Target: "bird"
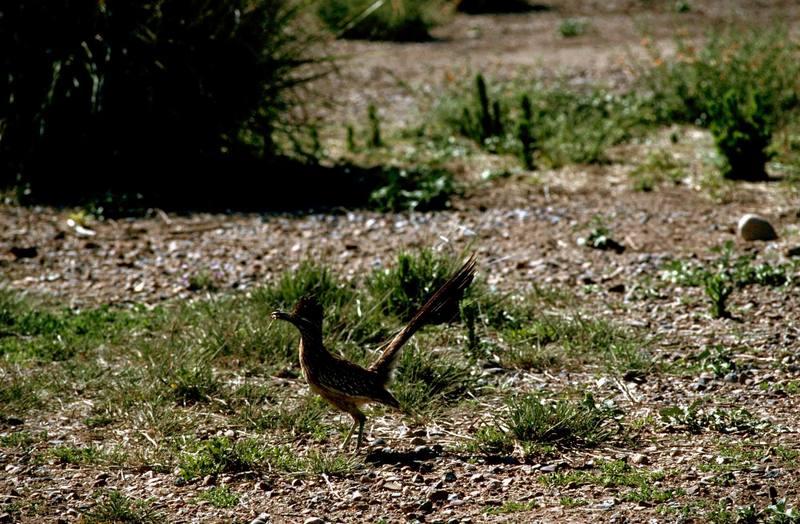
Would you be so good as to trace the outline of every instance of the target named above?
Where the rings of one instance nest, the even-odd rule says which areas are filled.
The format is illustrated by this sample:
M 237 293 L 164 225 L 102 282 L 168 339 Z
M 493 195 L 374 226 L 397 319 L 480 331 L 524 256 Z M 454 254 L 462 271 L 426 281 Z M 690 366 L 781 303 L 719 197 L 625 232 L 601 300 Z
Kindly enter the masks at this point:
M 346 448 L 356 427 L 358 431 L 355 452 L 361 447 L 366 416 L 361 410 L 362 405 L 369 402 L 379 403 L 395 408 L 400 408 L 400 404 L 387 388 L 391 380 L 393 369 L 403 345 L 424 325 L 434 319 L 441 318 L 442 313 L 459 301 L 474 278 L 476 267 L 476 260 L 474 252 L 464 263 L 416 312 L 402 329 L 384 345 L 382 353 L 369 367 L 365 368 L 331 353 L 323 344 L 323 308 L 315 295 L 304 295 L 289 312 L 277 310 L 271 313 L 272 319 L 288 321 L 300 332 L 299 359 L 303 375 L 311 390 L 319 395 L 335 408 L 350 415 L 354 420 L 340 448 Z

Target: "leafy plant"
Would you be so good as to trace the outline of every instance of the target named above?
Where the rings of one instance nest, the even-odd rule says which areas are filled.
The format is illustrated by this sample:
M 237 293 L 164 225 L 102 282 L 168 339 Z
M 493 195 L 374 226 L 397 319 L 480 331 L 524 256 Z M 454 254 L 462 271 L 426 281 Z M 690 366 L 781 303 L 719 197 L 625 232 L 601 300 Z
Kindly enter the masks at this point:
M 478 73 L 474 80 L 474 97 L 470 103 L 464 104 L 461 110 L 461 114 L 456 116 L 454 120 L 461 134 L 470 138 L 484 146 L 491 147 L 491 140 L 501 136 L 504 130 L 503 117 L 499 100 L 492 100 L 489 94 L 487 84 L 482 74 Z
M 521 117 L 517 127 L 517 136 L 520 146 L 520 158 L 525 168 L 532 171 L 535 167 L 533 156 L 536 146 L 533 134 L 533 117 L 531 101 L 527 94 L 523 94 L 520 101 Z
M 711 301 L 710 312 L 714 318 L 729 318 L 730 314 L 727 309 L 727 300 L 733 291 L 732 287 L 726 274 L 712 274 L 707 277 L 705 281 L 704 287 L 706 294 Z
M 381 137 L 380 124 L 380 119 L 378 114 L 377 107 L 373 104 L 369 104 L 368 109 L 369 135 L 368 144 L 369 142 L 370 147 L 377 148 L 383 146 L 383 142 Z

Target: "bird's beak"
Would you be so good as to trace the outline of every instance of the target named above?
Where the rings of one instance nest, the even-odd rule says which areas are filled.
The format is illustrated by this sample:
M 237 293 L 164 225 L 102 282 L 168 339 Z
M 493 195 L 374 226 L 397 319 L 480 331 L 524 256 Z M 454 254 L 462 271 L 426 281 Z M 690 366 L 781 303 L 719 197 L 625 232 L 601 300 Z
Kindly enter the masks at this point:
M 291 319 L 291 315 L 281 311 L 273 311 L 270 315 L 272 319 L 290 321 Z

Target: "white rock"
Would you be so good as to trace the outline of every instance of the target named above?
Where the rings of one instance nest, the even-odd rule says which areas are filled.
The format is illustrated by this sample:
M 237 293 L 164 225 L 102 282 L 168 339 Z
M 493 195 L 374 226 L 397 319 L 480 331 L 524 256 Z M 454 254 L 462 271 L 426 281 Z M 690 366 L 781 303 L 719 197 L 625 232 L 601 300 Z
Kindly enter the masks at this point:
M 745 214 L 739 219 L 737 228 L 738 234 L 743 240 L 749 241 L 762 240 L 764 241 L 773 240 L 778 238 L 773 226 L 763 217 L 753 214 Z

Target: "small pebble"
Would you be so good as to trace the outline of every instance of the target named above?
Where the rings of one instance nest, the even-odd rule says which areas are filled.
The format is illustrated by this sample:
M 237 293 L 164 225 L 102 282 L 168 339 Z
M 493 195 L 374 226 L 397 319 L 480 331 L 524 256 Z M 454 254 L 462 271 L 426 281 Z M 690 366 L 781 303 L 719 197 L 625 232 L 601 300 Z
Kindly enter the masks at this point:
M 778 237 L 773 227 L 767 219 L 755 214 L 745 214 L 739 220 L 737 226 L 737 230 L 739 237 L 746 241 L 768 241 L 777 239 Z

